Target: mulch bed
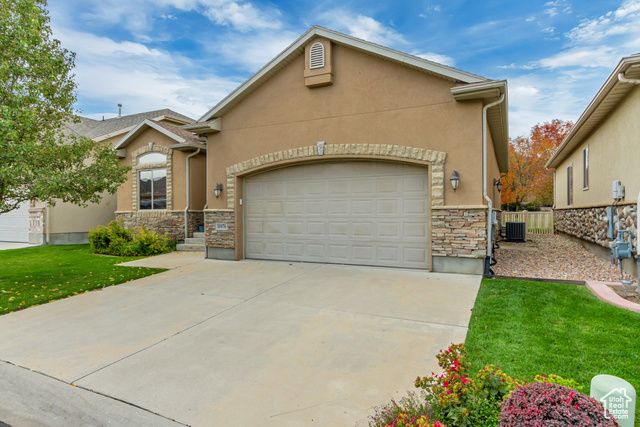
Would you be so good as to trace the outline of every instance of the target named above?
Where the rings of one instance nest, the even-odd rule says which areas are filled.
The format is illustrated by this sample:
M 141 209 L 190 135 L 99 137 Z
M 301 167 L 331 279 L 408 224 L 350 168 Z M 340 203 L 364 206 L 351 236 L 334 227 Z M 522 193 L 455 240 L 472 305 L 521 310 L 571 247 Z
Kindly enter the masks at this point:
M 500 248 L 495 250 L 495 256 L 498 263 L 493 268 L 496 275 L 507 276 L 580 281 L 589 280 L 612 282 L 620 282 L 620 275 L 618 267 L 598 257 L 585 249 L 579 244 L 562 235 L 542 235 L 528 234 L 526 243 L 517 243 L 499 242 Z M 632 278 L 625 274 L 626 279 Z

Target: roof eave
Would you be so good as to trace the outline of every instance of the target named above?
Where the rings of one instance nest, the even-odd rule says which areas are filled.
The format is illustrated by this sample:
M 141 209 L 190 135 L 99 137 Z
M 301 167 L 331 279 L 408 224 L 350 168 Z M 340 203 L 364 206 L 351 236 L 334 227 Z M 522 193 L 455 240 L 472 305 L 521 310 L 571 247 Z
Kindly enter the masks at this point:
M 178 151 L 194 151 L 198 149 L 202 151 L 206 151 L 207 147 L 204 145 L 196 144 L 191 142 L 187 142 L 185 143 L 181 143 L 170 145 L 169 148 Z
M 144 120 L 127 133 L 118 143 L 115 147 L 116 151 L 117 150 L 125 148 L 147 128 L 152 128 L 179 143 L 184 143 L 187 141 L 185 139 L 160 126 L 152 121 L 148 119 L 144 119 Z
M 619 63 L 591 101 L 585 110 L 578 119 L 575 124 L 561 144 L 544 166 L 549 169 L 556 169 L 569 153 L 571 153 L 584 139 L 583 129 L 590 121 L 595 112 L 599 110 L 606 99 L 614 90 L 621 85 L 628 88 L 629 92 L 634 86 L 627 83 L 621 83 L 618 79 L 619 73 L 625 73 L 632 68 L 640 67 L 640 55 L 635 55 L 622 58 Z M 616 107 L 610 106 L 605 115 Z M 601 119 L 596 123 L 591 123 L 594 128 Z

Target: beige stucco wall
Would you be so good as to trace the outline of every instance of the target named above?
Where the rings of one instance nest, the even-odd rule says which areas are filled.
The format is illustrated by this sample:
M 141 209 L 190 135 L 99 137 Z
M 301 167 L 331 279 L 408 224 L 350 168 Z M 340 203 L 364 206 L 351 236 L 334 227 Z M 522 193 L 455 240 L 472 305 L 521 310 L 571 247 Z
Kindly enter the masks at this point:
M 183 151 L 171 150 L 172 161 L 171 182 L 173 203 L 171 210 L 184 210 L 186 206 L 186 158 L 192 151 Z M 132 152 L 148 146 L 149 142 L 165 147 L 176 144 L 176 141 L 154 129 L 150 128 L 146 130 L 126 147 L 126 155 L 121 161 L 123 165 L 132 166 Z M 192 195 L 194 199 L 190 209 L 200 209 L 204 208 L 205 190 L 205 153 L 192 157 Z M 123 212 L 131 211 L 133 207 L 132 193 L 134 184 L 132 179 L 134 171 L 130 171 L 127 176 L 127 182 L 120 187 L 117 194 L 118 211 Z M 169 180 L 169 170 L 166 178 Z
M 445 171 L 445 205 L 482 205 L 481 155 L 481 101 L 456 102 L 450 94 L 451 82 L 344 47 L 332 45 L 332 61 L 333 85 L 308 89 L 304 79 L 304 56 L 298 57 L 234 108 L 222 117 L 222 132 L 209 136 L 209 209 L 227 209 L 225 196 L 216 200 L 212 192 L 216 182 L 226 183 L 226 167 L 259 156 L 293 148 L 315 145 L 317 141 L 324 141 L 328 144 L 393 144 L 447 152 Z M 459 189 L 454 194 L 448 180 L 454 169 L 460 171 L 461 181 Z M 495 178 L 499 177 L 496 162 L 493 158 L 490 163 L 495 169 Z
M 54 234 L 87 232 L 98 225 L 105 225 L 115 218 L 116 202 L 116 195 L 105 193 L 101 202 L 97 204 L 89 204 L 86 208 L 69 203 L 58 203 L 54 206 L 49 208 L 49 232 Z
M 613 180 L 620 180 L 625 187 L 626 193 L 625 202 L 635 202 L 640 190 L 640 168 L 638 164 L 640 157 L 640 102 L 640 88 L 636 87 L 629 94 L 604 120 L 597 129 L 567 156 L 556 170 L 555 185 L 555 198 L 556 208 L 567 208 L 567 166 L 573 164 L 573 207 L 583 207 L 605 205 L 612 204 L 611 192 Z M 589 150 L 589 189 L 583 189 L 583 150 L 588 144 Z

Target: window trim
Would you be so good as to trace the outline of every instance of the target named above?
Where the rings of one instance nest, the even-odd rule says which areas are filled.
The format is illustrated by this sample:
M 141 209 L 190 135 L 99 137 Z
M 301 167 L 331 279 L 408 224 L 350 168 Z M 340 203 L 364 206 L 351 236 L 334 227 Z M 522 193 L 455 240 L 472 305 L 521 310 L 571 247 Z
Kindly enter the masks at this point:
M 164 170 L 165 174 L 165 184 L 168 180 L 167 175 L 167 167 L 156 167 L 154 168 L 141 168 L 137 170 L 138 202 L 138 210 L 143 211 L 166 211 L 168 203 L 168 196 L 169 195 L 165 194 L 165 207 L 161 209 L 154 208 L 154 185 L 153 172 L 155 171 Z M 142 208 L 140 197 L 141 195 L 140 187 L 142 182 L 140 175 L 144 172 L 152 172 L 151 187 L 151 204 L 149 209 L 145 208 Z M 166 183 L 165 185 L 165 192 L 167 192 Z
M 567 168 L 567 206 L 573 206 L 573 163 L 571 163 Z
M 583 190 L 588 190 L 589 188 L 589 147 L 590 146 L 586 145 L 582 152 L 583 156 L 582 155 L 583 171 Z

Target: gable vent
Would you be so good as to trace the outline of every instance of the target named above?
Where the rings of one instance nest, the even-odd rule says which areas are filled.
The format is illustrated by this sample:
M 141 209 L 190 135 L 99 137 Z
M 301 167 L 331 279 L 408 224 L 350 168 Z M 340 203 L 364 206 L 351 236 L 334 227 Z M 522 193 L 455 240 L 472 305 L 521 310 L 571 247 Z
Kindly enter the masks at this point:
M 310 49 L 310 61 L 309 68 L 311 69 L 320 68 L 324 67 L 325 63 L 324 58 L 324 48 L 323 44 L 319 43 L 314 43 Z

